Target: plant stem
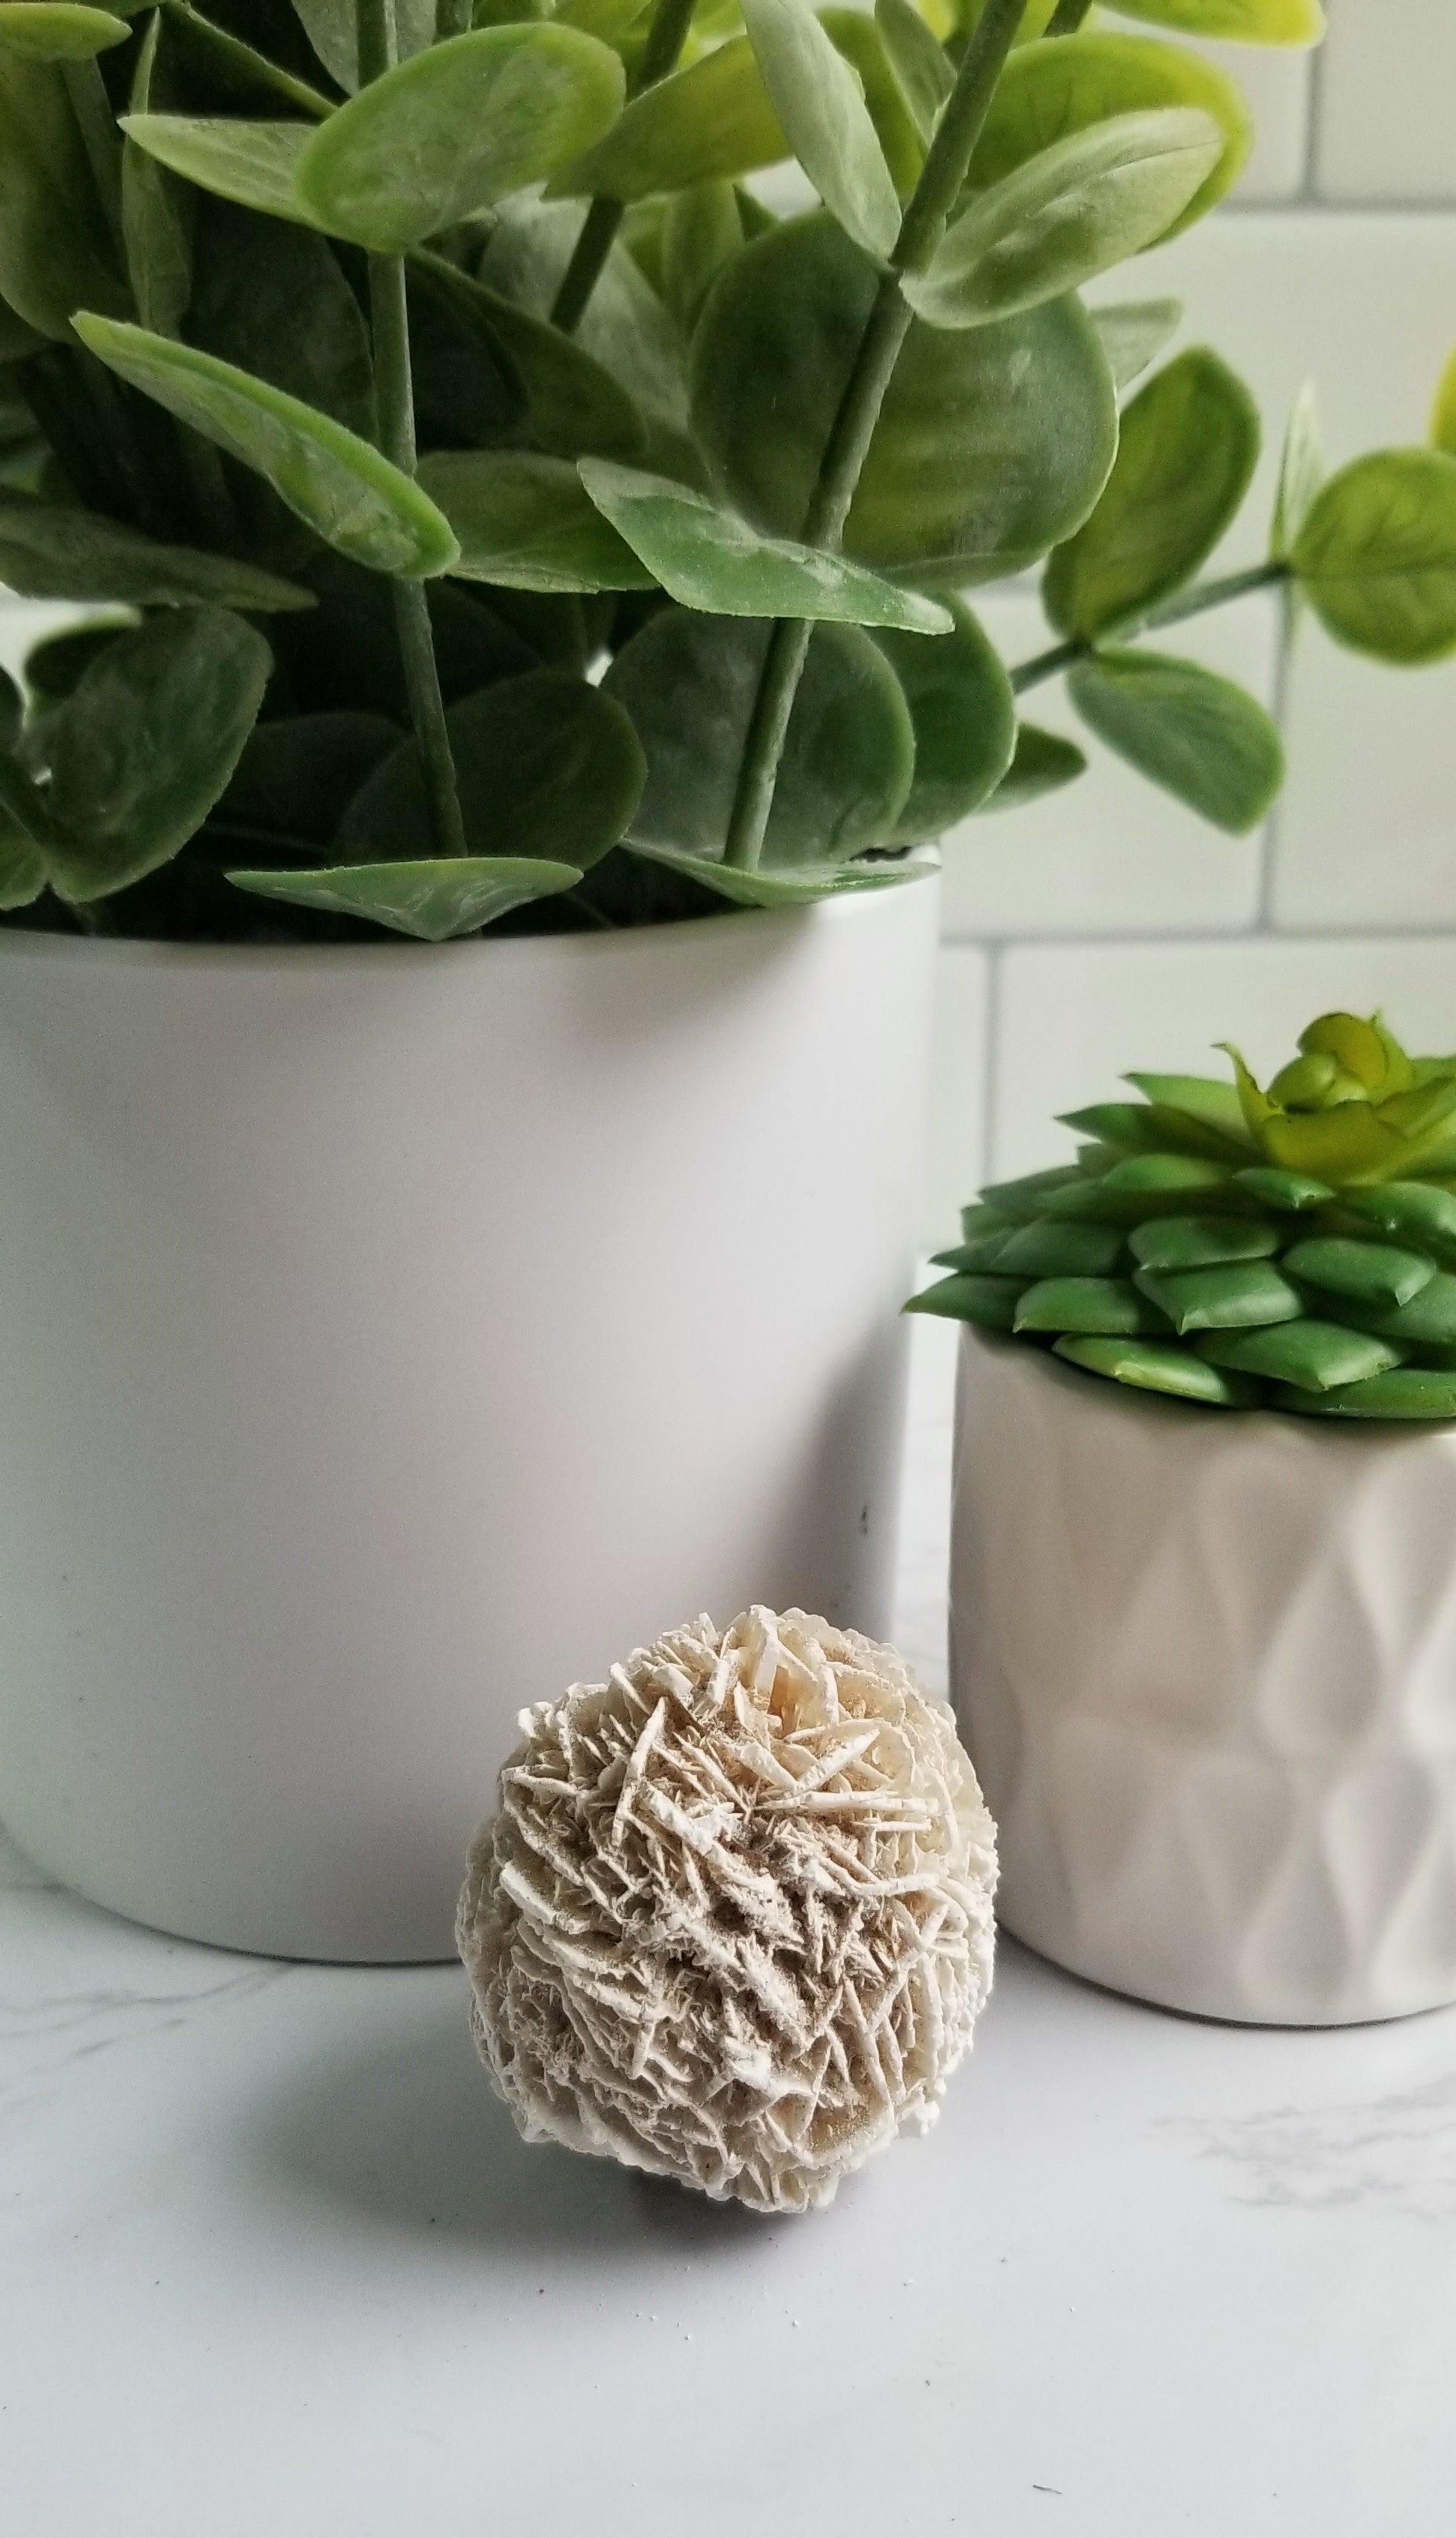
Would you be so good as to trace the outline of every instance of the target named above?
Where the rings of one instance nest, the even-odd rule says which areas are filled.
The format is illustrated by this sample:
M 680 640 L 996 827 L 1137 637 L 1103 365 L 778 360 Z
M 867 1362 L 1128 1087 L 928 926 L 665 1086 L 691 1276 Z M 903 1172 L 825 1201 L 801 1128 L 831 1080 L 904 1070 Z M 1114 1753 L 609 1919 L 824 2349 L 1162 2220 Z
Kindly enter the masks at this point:
M 419 580 L 391 578 L 397 635 L 416 741 L 423 767 L 436 845 L 441 856 L 462 856 L 468 851 L 425 586 Z M 386 456 L 407 475 L 415 474 L 417 453 L 409 335 L 405 261 L 401 255 L 368 256 L 370 311 L 381 446 Z M 361 88 L 393 67 L 397 54 L 394 0 L 357 0 Z
M 1078 33 L 1090 13 L 1092 0 L 1059 0 L 1045 31 L 1047 37 L 1059 36 Z
M 94 57 L 63 62 L 63 80 L 123 279 L 128 270 L 121 211 L 121 171 L 122 138 L 115 122 L 99 65 Z
M 1275 560 L 1217 579 L 1194 584 L 1156 609 L 1098 630 L 1098 637 L 1073 636 L 1013 668 L 1009 675 L 1013 692 L 1019 695 L 1042 683 L 1095 651 L 1097 639 L 1112 637 L 1124 642 L 1145 634 L 1179 624 L 1255 590 L 1280 584 L 1289 578 L 1291 568 L 1285 561 Z
M 574 331 L 604 268 L 628 206 L 607 196 L 593 199 L 552 306 L 551 321 L 567 334 Z M 653 22 L 626 94 L 631 100 L 669 74 L 678 61 L 693 17 L 695 0 L 658 0 Z
M 938 247 L 961 187 L 1023 12 L 1024 0 L 988 0 L 967 46 L 901 224 L 890 270 L 884 273 L 828 435 L 801 529 L 802 542 L 836 552 L 891 377 L 913 319 L 898 284 L 902 273 L 923 271 Z M 758 869 L 792 709 L 812 634 L 808 622 L 784 620 L 774 626 L 752 709 L 725 847 L 725 863 L 741 870 Z

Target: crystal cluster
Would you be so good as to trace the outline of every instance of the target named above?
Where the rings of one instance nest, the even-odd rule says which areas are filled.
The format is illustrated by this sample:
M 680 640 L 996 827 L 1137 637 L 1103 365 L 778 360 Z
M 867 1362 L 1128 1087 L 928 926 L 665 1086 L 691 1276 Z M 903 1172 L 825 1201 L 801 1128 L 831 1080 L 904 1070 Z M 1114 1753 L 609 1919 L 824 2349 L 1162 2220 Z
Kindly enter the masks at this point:
M 827 2204 L 842 2177 L 901 2131 L 932 2123 L 992 1979 L 995 1832 L 947 1703 L 921 1689 L 893 1649 L 796 1611 L 754 1608 L 720 1633 L 704 1616 L 612 1668 L 609 1679 L 521 1713 L 522 1742 L 501 1772 L 498 1813 L 478 1834 L 460 1905 L 457 1940 L 472 1979 L 477 2045 L 523 2135 L 609 2157 L 768 2213 Z

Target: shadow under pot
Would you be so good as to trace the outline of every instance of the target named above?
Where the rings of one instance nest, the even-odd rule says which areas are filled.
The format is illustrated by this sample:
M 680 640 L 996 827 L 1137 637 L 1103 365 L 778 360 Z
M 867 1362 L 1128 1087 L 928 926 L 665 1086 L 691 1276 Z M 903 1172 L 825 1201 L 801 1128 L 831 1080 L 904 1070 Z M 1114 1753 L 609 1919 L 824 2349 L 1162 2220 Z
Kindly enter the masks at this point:
M 952 1686 L 961 1728 L 1000 1830 L 1002 1924 L 1048 1959 L 1121 1992 L 1188 2012 L 1245 2022 L 1322 2025 L 1386 2019 L 1456 2000 L 1456 1426 L 1362 1427 L 1359 1434 L 1265 1412 L 1233 1415 L 1129 1393 L 1026 1347 L 964 1330 L 960 1349 L 952 1580 Z

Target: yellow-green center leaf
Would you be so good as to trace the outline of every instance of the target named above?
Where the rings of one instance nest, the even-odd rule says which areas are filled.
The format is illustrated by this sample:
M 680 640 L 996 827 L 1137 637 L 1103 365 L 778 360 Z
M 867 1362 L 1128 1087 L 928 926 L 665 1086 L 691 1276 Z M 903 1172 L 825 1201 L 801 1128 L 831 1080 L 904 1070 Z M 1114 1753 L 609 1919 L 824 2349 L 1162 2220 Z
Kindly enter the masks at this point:
M 420 579 L 448 569 L 456 560 L 457 544 L 444 516 L 419 486 L 373 447 L 339 423 L 232 365 L 129 324 L 83 314 L 74 320 L 77 334 L 111 369 L 265 478 L 284 502 L 332 548 L 376 571 Z
M 1097 307 L 1091 312 L 1092 321 L 1109 365 L 1119 393 L 1139 379 L 1176 332 L 1183 316 L 1182 302 L 1169 298 L 1138 302 L 1121 302 Z
M 520 904 L 573 888 L 583 878 L 580 869 L 533 858 L 464 857 L 292 870 L 231 870 L 226 878 L 243 892 L 300 906 L 364 919 L 432 944 L 478 931 Z
M 1341 642 L 1388 661 L 1414 664 L 1441 659 L 1456 649 L 1456 459 L 1440 450 L 1416 447 L 1369 454 L 1335 474 L 1311 503 L 1292 545 L 1291 561 L 1301 588 L 1327 630 Z
M 295 187 L 296 170 L 317 127 L 301 121 L 250 121 L 221 117 L 205 118 L 141 111 L 120 119 L 127 139 L 173 173 L 207 191 L 255 211 L 305 226 L 322 227 L 299 198 Z
M 842 228 L 868 254 L 887 259 L 894 244 L 901 219 L 897 195 L 858 79 L 805 0 L 744 0 L 744 22 L 765 86 L 793 154 Z
M 1095 275 L 1139 252 L 1163 236 L 1223 156 L 1224 136 L 1212 117 L 1195 106 L 1115 115 L 1045 150 L 978 197 L 949 231 L 925 274 L 905 276 L 901 287 L 912 307 L 931 324 L 953 328 L 980 325 L 1079 288 Z
M 929 141 L 954 83 L 954 70 L 947 53 L 911 0 L 875 0 L 875 22 L 891 69 L 922 140 Z
M 549 190 L 553 193 L 598 194 L 626 202 L 721 178 L 733 178 L 783 160 L 788 147 L 748 39 L 739 34 L 688 67 L 653 85 L 629 102 L 604 139 L 561 175 Z
M 546 592 L 589 592 L 651 587 L 652 575 L 589 497 L 576 470 L 567 460 L 525 451 L 432 453 L 421 462 L 420 481 L 449 522 L 460 546 L 455 574 L 498 586 Z
M 126 39 L 130 31 L 123 20 L 100 8 L 72 4 L 72 0 L 7 0 L 0 8 L 0 44 L 9 50 L 37 59 L 58 61 L 87 59 Z
M 467 215 L 544 178 L 593 145 L 614 121 L 622 102 L 626 81 L 620 60 L 606 45 L 565 26 L 530 24 L 483 30 L 436 44 L 370 84 L 319 128 L 299 162 L 298 194 L 321 226 L 378 253 L 400 252 Z
M 658 582 L 683 606 L 708 613 L 756 618 L 792 617 L 899 629 L 927 636 L 949 634 L 954 621 L 946 608 L 830 554 L 760 533 L 741 517 L 668 480 L 599 459 L 580 461 L 579 476 L 595 505 Z

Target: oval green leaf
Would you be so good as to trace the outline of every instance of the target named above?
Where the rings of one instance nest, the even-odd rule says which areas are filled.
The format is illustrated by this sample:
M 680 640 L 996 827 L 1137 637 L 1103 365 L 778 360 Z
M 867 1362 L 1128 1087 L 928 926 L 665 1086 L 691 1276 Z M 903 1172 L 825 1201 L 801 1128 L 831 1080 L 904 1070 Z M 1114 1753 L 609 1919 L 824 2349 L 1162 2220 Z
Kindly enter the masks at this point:
M 535 671 L 486 689 L 449 708 L 447 718 L 468 850 L 477 857 L 541 858 L 582 872 L 621 838 L 643 789 L 643 756 L 627 713 L 599 689 L 557 672 Z M 347 809 L 332 849 L 341 864 L 371 862 L 412 850 L 428 858 L 433 852 L 433 833 L 424 776 L 414 740 L 406 740 L 375 768 Z
M 1024 721 L 1017 729 L 1015 748 L 1006 773 L 981 807 L 984 815 L 1022 809 L 1068 784 L 1086 771 L 1087 761 L 1083 752 L 1063 737 Z
M 0 10 L 0 46 L 15 53 L 45 61 L 85 60 L 127 39 L 130 31 L 125 21 L 100 8 L 71 4 L 71 0 L 8 0 Z
M 593 144 L 617 117 L 626 86 L 622 63 L 608 47 L 566 26 L 528 24 L 466 33 L 422 52 L 363 90 L 318 130 L 298 165 L 297 192 L 322 226 L 378 253 L 399 252 L 503 196 L 539 181 Z
M 953 606 L 954 632 L 946 638 L 883 631 L 875 636 L 901 684 L 914 728 L 915 758 L 912 784 L 891 836 L 893 844 L 910 844 L 937 838 L 987 801 L 1007 774 L 1017 738 L 1014 698 L 1001 660 L 972 613 L 959 602 Z
M 1313 383 L 1304 382 L 1293 401 L 1285 436 L 1271 529 L 1270 551 L 1274 560 L 1287 561 L 1300 528 L 1325 477 L 1325 467 Z
M 1321 41 L 1325 32 L 1325 15 L 1319 0 L 1115 0 L 1118 14 L 1205 38 L 1263 45 L 1309 47 Z
M 575 468 L 565 459 L 519 451 L 436 452 L 420 461 L 419 480 L 449 522 L 460 547 L 455 574 L 505 587 L 548 592 L 584 592 L 651 587 L 653 576 L 588 495 Z
M 66 339 L 71 313 L 80 306 L 119 313 L 128 306 L 128 296 L 113 263 L 106 228 L 60 69 L 0 50 L 0 298 L 29 325 L 52 340 Z
M 121 186 L 121 222 L 128 276 L 140 322 L 156 332 L 177 333 L 191 294 L 194 197 L 179 188 L 168 171 L 128 138 L 122 144 Z M 150 109 L 163 22 L 160 9 L 151 18 L 136 60 L 130 101 L 133 112 L 144 113 Z
M 475 310 L 516 370 L 528 403 L 521 427 L 523 436 L 544 453 L 573 460 L 585 453 L 632 460 L 642 454 L 647 439 L 644 425 L 631 396 L 604 365 L 569 336 L 510 299 L 423 249 L 411 262 L 412 285 L 417 266 L 439 291 Z
M 625 202 L 751 172 L 777 163 L 787 155 L 786 139 L 746 35 L 736 35 L 686 69 L 677 71 L 631 100 L 604 139 L 555 179 L 551 192 L 598 195 Z
M 433 943 L 477 932 L 521 904 L 571 889 L 583 878 L 573 866 L 540 859 L 465 856 L 281 871 L 232 869 L 226 875 L 232 885 L 251 895 L 378 923 L 389 930 Z
M 629 840 L 628 851 L 645 862 L 661 865 L 737 905 L 761 908 L 807 905 L 827 897 L 902 885 L 936 868 L 932 865 L 903 858 L 842 864 L 808 862 L 780 867 L 761 866 L 750 872 L 661 844 L 648 845 Z
M 902 280 L 905 299 L 928 323 L 951 328 L 978 326 L 1071 291 L 1160 238 L 1218 161 L 1224 143 L 1219 126 L 1200 108 L 1166 108 L 1112 117 L 1054 145 L 979 195 L 952 226 L 926 272 Z
M 902 629 L 922 638 L 949 634 L 954 620 L 945 608 L 819 549 L 761 535 L 743 519 L 671 481 L 598 460 L 583 460 L 577 472 L 593 502 L 660 584 L 683 606 L 707 612 L 748 617 L 790 617 Z
M 1071 297 L 986 328 L 956 335 L 913 322 L 884 403 L 846 527 L 844 549 L 856 562 L 916 581 L 966 585 L 1021 568 L 1081 523 L 1098 497 L 1114 455 L 1117 425 L 1113 382 L 1089 318 Z M 698 436 L 730 501 L 758 525 L 782 536 L 800 533 L 825 447 L 878 288 L 876 268 L 822 212 L 782 224 L 737 256 L 710 293 L 692 347 L 693 415 Z
M 88 601 L 110 600 L 143 607 L 207 602 L 256 613 L 307 609 L 314 605 L 310 591 L 238 559 L 165 545 L 109 519 L 65 505 L 47 503 L 19 492 L 0 488 L 0 581 L 24 597 Z
M 614 659 L 603 685 L 629 713 L 647 758 L 647 781 L 629 833 L 629 843 L 721 863 L 751 715 L 771 628 L 760 621 L 706 616 L 670 606 L 652 617 Z M 889 840 L 909 792 L 914 761 L 913 725 L 899 683 L 873 639 L 855 628 L 829 625 L 815 629 L 792 712 L 761 859 L 768 872 L 843 863 Z
M 1131 649 L 1100 652 L 1069 671 L 1068 687 L 1079 713 L 1110 748 L 1212 824 L 1231 834 L 1245 834 L 1263 819 L 1283 780 L 1284 757 L 1278 729 L 1262 706 L 1240 687 L 1186 660 Z
M 970 182 L 978 190 L 998 182 L 1042 151 L 1108 117 L 1159 108 L 1194 107 L 1209 113 L 1224 134 L 1224 147 L 1217 164 L 1164 234 L 1171 235 L 1198 220 L 1225 194 L 1248 161 L 1254 130 L 1245 100 L 1235 83 L 1202 55 L 1147 37 L 1092 32 L 1035 42 L 1014 52 L 1002 77 L 971 165 Z
M 1414 448 L 1369 454 L 1335 474 L 1312 501 L 1294 541 L 1291 559 L 1301 589 L 1330 634 L 1351 648 L 1390 662 L 1414 664 L 1438 660 L 1456 650 L 1456 459 L 1440 450 Z
M 295 8 L 315 53 L 341 88 L 350 94 L 358 87 L 358 0 L 293 0 Z M 393 0 L 398 59 L 405 60 L 435 42 L 437 21 L 437 0 Z
M 197 831 L 228 785 L 257 715 L 272 668 L 269 646 L 241 618 L 220 609 L 188 609 L 157 617 L 104 647 L 45 725 L 45 749 L 50 762 L 49 811 L 61 834 L 43 848 L 52 886 L 72 902 L 86 902 L 124 888 L 168 861 Z
M 1214 353 L 1192 347 L 1156 374 L 1125 409 L 1116 460 L 1100 499 L 1082 528 L 1051 557 L 1043 581 L 1043 602 L 1051 623 L 1061 634 L 1088 635 L 1138 615 L 1186 582 L 1215 547 L 1243 500 L 1259 452 L 1258 413 L 1245 387 Z
M 76 319 L 76 331 L 91 351 L 121 376 L 265 478 L 286 504 L 334 549 L 376 570 L 408 578 L 446 571 L 456 559 L 456 543 L 445 518 L 415 482 L 366 442 L 325 415 L 236 367 L 135 326 L 85 314 Z
M 174 174 L 208 192 L 268 216 L 306 226 L 321 227 L 296 190 L 295 173 L 317 127 L 301 121 L 249 121 L 226 117 L 193 117 L 149 111 L 127 114 L 120 125 L 129 143 Z
M 891 69 L 922 140 L 929 141 L 954 83 L 954 70 L 947 53 L 911 0 L 875 0 L 874 20 Z
M 746 29 L 763 81 L 790 149 L 842 230 L 872 256 L 887 258 L 894 245 L 900 219 L 898 198 L 858 80 L 806 0 L 743 0 Z

